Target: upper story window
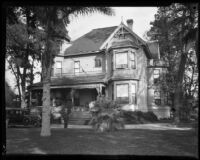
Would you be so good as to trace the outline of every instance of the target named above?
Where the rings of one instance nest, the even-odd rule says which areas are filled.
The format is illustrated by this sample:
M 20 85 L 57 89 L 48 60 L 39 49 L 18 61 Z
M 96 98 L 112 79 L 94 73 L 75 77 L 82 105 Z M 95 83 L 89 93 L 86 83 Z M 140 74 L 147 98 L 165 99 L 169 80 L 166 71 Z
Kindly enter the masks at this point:
M 116 87 L 116 98 L 119 102 L 123 104 L 124 103 L 128 103 L 129 101 L 129 94 L 128 96 L 129 88 L 128 90 L 129 84 L 117 84 Z
M 75 73 L 79 73 L 80 71 L 80 61 L 74 61 L 74 71 Z
M 114 54 L 116 55 L 116 67 L 117 69 L 124 68 L 128 68 L 128 53 L 126 52 L 122 52 Z
M 96 58 L 95 61 L 95 67 L 98 68 L 102 66 L 102 62 L 101 58 Z
M 62 73 L 62 62 L 60 61 L 56 61 L 56 65 L 54 66 L 56 66 L 55 70 L 55 74 L 56 76 L 60 76 Z
M 159 80 L 160 74 L 160 70 L 158 69 L 154 69 L 153 75 L 154 79 L 154 84 L 158 82 Z
M 136 63 L 135 56 L 135 52 L 131 52 L 130 55 L 131 68 L 134 69 L 136 69 Z
M 161 95 L 160 91 L 156 90 L 155 92 L 154 90 L 154 101 L 156 105 L 161 105 Z

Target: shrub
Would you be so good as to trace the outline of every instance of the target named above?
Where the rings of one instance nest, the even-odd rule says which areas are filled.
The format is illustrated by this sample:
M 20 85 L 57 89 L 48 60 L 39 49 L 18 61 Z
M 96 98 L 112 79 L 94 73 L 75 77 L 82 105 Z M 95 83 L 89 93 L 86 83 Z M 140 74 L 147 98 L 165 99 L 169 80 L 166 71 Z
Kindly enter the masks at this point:
M 152 122 L 157 122 L 158 120 L 157 116 L 152 112 L 148 112 L 134 111 L 123 111 L 122 114 L 122 116 L 127 124 L 140 124 Z
M 115 102 L 108 99 L 104 97 L 98 97 L 97 101 L 95 102 L 94 106 L 91 110 L 92 114 L 92 118 L 89 124 L 92 125 L 95 130 L 100 132 L 109 131 L 113 131 L 124 128 L 124 124 L 123 119 L 120 115 L 120 111 L 118 110 L 120 106 Z

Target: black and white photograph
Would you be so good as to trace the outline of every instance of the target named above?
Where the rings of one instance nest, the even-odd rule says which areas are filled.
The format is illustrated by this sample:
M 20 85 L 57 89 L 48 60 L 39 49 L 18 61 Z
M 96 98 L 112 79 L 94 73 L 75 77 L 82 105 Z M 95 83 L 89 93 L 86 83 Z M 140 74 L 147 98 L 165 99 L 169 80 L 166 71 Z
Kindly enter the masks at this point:
M 5 134 L 4 155 L 70 155 L 153 156 L 183 157 L 198 158 L 198 152 L 199 72 L 199 54 L 198 11 L 199 3 L 169 3 L 169 5 L 161 6 L 87 6 L 53 5 L 5 5 L 5 51 L 4 55 L 5 63 L 5 110 L 4 114 Z

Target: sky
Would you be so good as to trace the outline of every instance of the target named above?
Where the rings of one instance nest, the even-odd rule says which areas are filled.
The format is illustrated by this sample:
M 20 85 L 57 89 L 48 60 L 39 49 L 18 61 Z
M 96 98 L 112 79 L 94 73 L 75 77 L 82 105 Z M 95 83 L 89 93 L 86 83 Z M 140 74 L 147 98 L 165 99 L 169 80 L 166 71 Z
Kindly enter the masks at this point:
M 115 14 L 114 16 L 108 16 L 98 13 L 96 13 L 89 15 L 75 17 L 71 16 L 70 19 L 70 24 L 68 24 L 67 28 L 72 41 L 91 31 L 92 29 L 108 27 L 113 26 L 117 26 L 123 21 L 125 25 L 126 24 L 126 20 L 129 19 L 133 19 L 134 23 L 133 24 L 133 31 L 142 38 L 145 32 L 150 29 L 150 22 L 154 20 L 154 16 L 157 12 L 157 8 L 155 7 L 113 7 Z M 18 90 L 14 90 L 15 80 L 14 76 L 11 72 L 7 70 L 7 66 L 6 64 L 5 73 L 6 71 L 5 78 L 5 79 L 14 91 L 16 94 Z M 39 81 L 37 77 L 34 82 L 35 83 Z

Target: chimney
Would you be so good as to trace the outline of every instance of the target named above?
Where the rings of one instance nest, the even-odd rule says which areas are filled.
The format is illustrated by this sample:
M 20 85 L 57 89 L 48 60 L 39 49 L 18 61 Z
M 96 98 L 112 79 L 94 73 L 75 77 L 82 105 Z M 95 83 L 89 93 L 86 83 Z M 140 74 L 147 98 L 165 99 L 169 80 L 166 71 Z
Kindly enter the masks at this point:
M 130 27 L 128 28 L 132 30 L 133 26 L 133 19 L 127 19 L 127 26 Z

